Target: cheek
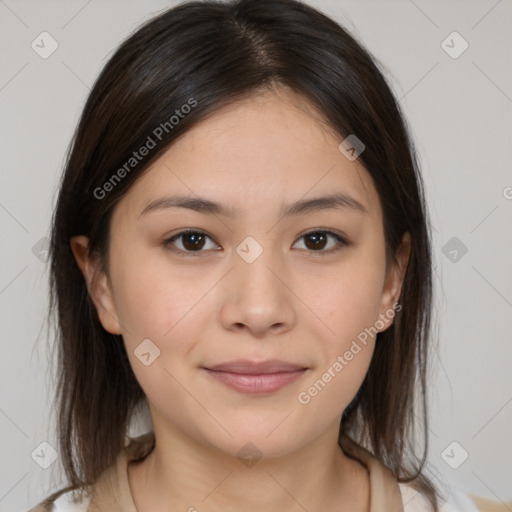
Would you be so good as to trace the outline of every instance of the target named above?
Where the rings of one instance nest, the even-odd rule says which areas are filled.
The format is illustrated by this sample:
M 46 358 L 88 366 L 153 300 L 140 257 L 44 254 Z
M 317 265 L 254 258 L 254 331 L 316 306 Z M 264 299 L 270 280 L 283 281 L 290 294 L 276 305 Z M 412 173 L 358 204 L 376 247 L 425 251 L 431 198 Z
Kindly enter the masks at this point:
M 298 391 L 295 401 L 300 412 L 310 418 L 323 418 L 325 423 L 329 423 L 340 417 L 343 412 L 355 396 L 362 384 L 367 373 L 373 353 L 374 345 L 373 340 L 364 344 L 358 341 L 350 343 L 345 343 L 331 354 L 327 364 L 317 368 L 315 372 Z
M 209 292 L 215 282 L 213 278 L 211 282 L 198 272 L 184 271 L 177 266 L 170 265 L 160 254 L 146 254 L 144 258 L 137 258 L 135 247 L 131 255 L 118 255 L 113 276 L 114 286 L 116 293 L 116 308 L 123 330 L 123 338 L 131 365 L 138 381 L 151 401 L 158 402 L 161 396 L 176 397 L 184 392 L 177 383 L 184 381 L 185 362 L 199 339 L 204 320 L 209 318 L 208 309 L 212 307 Z M 148 359 L 153 362 L 146 366 Z M 141 356 L 149 352 L 150 356 Z
M 315 294 L 309 295 L 307 304 L 328 326 L 330 333 L 329 339 L 333 340 L 334 348 L 340 349 L 340 343 L 348 343 L 360 333 L 374 325 L 378 318 L 384 276 L 383 271 L 379 266 L 370 262 L 363 263 L 341 269 L 337 274 L 323 280 L 323 286 Z
M 198 337 L 197 333 L 200 323 L 198 315 L 204 313 L 197 301 L 206 293 L 201 290 L 190 290 L 178 276 L 164 276 L 148 262 L 144 267 L 126 277 L 119 286 L 119 308 L 123 330 L 123 338 L 131 365 L 137 380 L 151 403 L 161 411 L 177 408 L 182 409 L 187 407 L 183 402 L 183 389 L 179 384 L 186 381 L 184 360 L 186 361 Z
M 132 342 L 146 338 L 152 338 L 163 341 L 173 337 L 174 333 L 179 331 L 184 324 L 190 324 L 191 320 L 200 308 L 200 302 L 212 285 L 197 272 L 185 272 L 178 266 L 172 265 L 157 251 L 147 251 L 144 257 L 136 257 L 135 248 L 130 258 L 121 255 L 117 260 L 114 287 L 116 291 L 116 308 L 121 324 Z

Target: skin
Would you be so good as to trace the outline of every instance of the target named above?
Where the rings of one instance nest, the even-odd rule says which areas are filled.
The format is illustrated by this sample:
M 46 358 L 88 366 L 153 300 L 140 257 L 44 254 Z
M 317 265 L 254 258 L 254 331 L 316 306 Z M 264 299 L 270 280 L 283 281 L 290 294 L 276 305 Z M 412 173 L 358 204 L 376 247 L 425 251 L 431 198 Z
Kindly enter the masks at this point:
M 392 324 L 389 314 L 398 300 L 410 252 L 410 236 L 406 232 L 396 266 L 386 267 L 383 221 L 379 198 L 370 176 L 358 159 L 350 161 L 338 149 L 341 139 L 304 98 L 282 87 L 222 108 L 185 134 L 137 180 L 117 205 L 112 217 L 108 275 L 101 272 L 98 260 L 87 253 L 88 238 L 79 235 L 70 242 L 106 331 L 122 334 L 134 373 L 146 394 L 157 443 L 153 452 L 141 462 L 129 464 L 128 475 L 135 503 L 140 511 L 232 510 L 257 511 L 369 511 L 369 476 L 363 465 L 347 457 L 337 443 L 341 415 L 363 382 L 373 354 L 375 337 L 370 337 L 365 347 L 306 405 L 296 398 L 322 376 L 350 347 L 358 334 L 382 319 L 381 332 Z M 277 357 L 309 368 L 305 374 L 287 386 L 267 395 L 253 396 L 237 392 L 214 380 L 200 368 L 239 358 L 262 360 Z M 282 205 L 335 192 L 347 193 L 367 207 L 367 214 L 347 209 L 331 209 L 284 217 L 279 214 Z M 241 211 L 231 218 L 174 207 L 140 213 L 152 201 L 174 193 L 205 197 Z M 185 236 L 165 245 L 165 241 L 185 228 L 203 229 L 209 236 L 194 254 Z M 161 354 L 147 367 L 133 353 L 142 340 L 150 338 Z M 235 251 L 248 235 L 254 238 L 264 251 L 250 264 Z M 252 467 L 245 467 L 236 454 L 248 441 L 255 445 L 263 457 Z M 349 239 L 345 247 L 330 235 L 317 251 L 305 232 L 332 231 Z

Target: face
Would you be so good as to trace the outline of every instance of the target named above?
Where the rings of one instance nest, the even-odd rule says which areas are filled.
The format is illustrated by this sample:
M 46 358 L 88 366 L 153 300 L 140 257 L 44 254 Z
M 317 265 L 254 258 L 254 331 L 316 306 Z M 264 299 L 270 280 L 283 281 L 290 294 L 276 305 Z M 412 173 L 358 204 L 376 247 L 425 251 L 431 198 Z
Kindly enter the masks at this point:
M 104 329 L 123 336 L 130 362 L 149 403 L 155 430 L 168 427 L 206 445 L 233 455 L 250 440 L 265 455 L 276 456 L 297 450 L 333 427 L 338 428 L 341 416 L 363 381 L 373 354 L 376 331 L 383 331 L 392 323 L 393 307 L 398 298 L 409 251 L 398 254 L 403 265 L 386 269 L 383 218 L 378 196 L 370 176 L 358 159 L 351 161 L 337 148 L 342 139 L 320 120 L 320 115 L 300 96 L 282 90 L 255 96 L 219 111 L 182 136 L 129 190 L 112 212 L 108 278 L 103 274 L 91 290 Z M 257 377 L 210 371 L 204 369 L 241 359 L 260 363 L 274 358 L 296 366 L 299 371 Z M 79 255 L 87 240 L 78 236 L 71 244 L 82 270 L 90 280 L 96 267 Z M 177 195 L 197 201 L 193 204 L 178 206 L 168 199 Z M 340 196 L 336 202 L 306 202 L 328 196 Z M 206 207 L 200 198 L 220 205 Z

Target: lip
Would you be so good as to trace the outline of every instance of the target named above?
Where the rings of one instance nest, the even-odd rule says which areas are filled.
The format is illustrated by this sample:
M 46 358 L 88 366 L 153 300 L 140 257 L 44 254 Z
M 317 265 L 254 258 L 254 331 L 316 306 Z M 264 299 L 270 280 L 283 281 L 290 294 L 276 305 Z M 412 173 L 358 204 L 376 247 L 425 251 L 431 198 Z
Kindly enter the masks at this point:
M 304 366 L 286 361 L 277 359 L 272 359 L 261 361 L 253 361 L 245 359 L 239 359 L 211 366 L 203 367 L 209 370 L 229 372 L 229 373 L 248 374 L 269 374 L 287 372 L 291 372 L 306 369 Z
M 274 392 L 284 387 L 297 379 L 306 372 L 308 368 L 288 362 L 274 359 L 260 362 L 255 362 L 247 360 L 237 360 L 203 368 L 211 377 L 225 385 L 240 392 L 250 394 L 258 394 Z

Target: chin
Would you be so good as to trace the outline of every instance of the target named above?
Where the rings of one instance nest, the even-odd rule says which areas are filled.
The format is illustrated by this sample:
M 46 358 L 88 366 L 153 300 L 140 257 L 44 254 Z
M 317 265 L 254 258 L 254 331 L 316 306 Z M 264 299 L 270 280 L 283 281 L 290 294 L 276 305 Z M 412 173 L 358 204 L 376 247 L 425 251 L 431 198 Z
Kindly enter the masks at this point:
M 298 436 L 298 430 L 291 423 L 286 426 L 282 425 L 277 428 L 278 422 L 271 426 L 263 424 L 258 428 L 254 425 L 250 428 L 237 428 L 226 426 L 227 429 L 233 437 L 229 437 L 224 431 L 213 439 L 211 430 L 203 441 L 207 444 L 221 451 L 230 456 L 239 458 L 241 460 L 247 457 L 256 459 L 262 458 L 278 458 L 289 454 L 300 448 L 303 444 L 307 443 L 307 439 Z

